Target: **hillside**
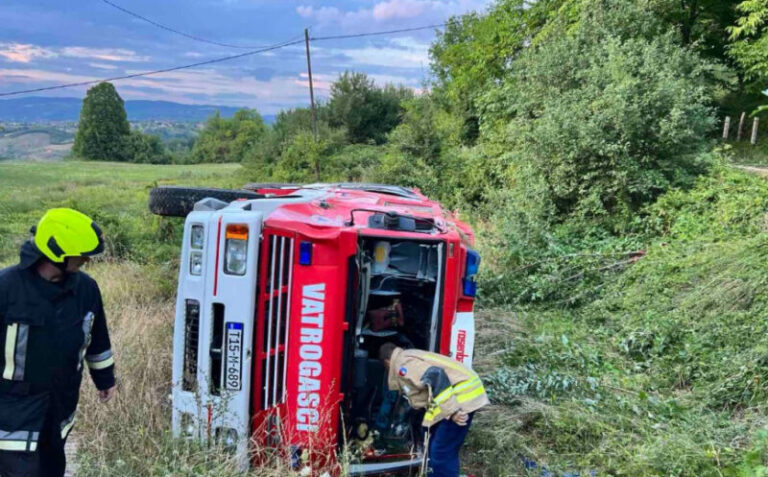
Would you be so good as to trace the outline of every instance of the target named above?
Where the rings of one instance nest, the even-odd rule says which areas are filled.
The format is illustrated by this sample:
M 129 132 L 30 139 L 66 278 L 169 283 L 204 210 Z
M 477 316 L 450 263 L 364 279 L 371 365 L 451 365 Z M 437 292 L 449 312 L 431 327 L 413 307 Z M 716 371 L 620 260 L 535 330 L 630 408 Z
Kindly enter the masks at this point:
M 36 97 L 32 96 L 4 100 L 0 100 L 0 121 L 23 122 L 78 121 L 83 98 L 65 97 Z M 224 117 L 231 117 L 240 108 L 236 107 L 192 104 L 184 104 L 166 101 L 132 100 L 126 100 L 125 105 L 129 121 L 135 121 L 156 120 L 201 122 L 217 111 Z M 266 116 L 264 120 L 268 121 L 274 117 Z
M 508 331 L 484 343 L 482 355 L 494 357 L 484 363 L 497 410 L 485 416 L 472 442 L 478 452 L 467 456 L 477 462 L 516 449 L 502 458 L 496 458 L 483 475 L 524 475 L 525 469 L 546 467 L 557 475 L 567 472 L 602 475 L 756 476 L 768 450 L 768 437 L 763 430 L 768 417 L 768 350 L 766 344 L 768 301 L 768 224 L 768 184 L 761 177 L 720 166 L 689 191 L 671 191 L 650 208 L 647 223 L 658 235 L 646 244 L 645 255 L 620 273 L 609 273 L 595 299 L 573 308 L 563 303 L 497 309 L 486 313 L 495 328 Z M 570 272 L 588 272 L 589 266 Z

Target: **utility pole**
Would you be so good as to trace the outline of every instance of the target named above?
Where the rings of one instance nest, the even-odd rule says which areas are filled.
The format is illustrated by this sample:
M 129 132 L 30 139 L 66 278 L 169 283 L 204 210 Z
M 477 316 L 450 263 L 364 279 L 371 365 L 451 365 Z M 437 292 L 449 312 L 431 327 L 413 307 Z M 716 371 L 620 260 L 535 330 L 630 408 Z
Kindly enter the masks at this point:
M 308 75 L 310 95 L 312 118 L 312 124 L 315 143 L 318 141 L 318 133 L 316 111 L 314 97 L 311 63 L 310 51 L 309 36 L 308 29 L 305 28 L 305 39 L 307 62 Z

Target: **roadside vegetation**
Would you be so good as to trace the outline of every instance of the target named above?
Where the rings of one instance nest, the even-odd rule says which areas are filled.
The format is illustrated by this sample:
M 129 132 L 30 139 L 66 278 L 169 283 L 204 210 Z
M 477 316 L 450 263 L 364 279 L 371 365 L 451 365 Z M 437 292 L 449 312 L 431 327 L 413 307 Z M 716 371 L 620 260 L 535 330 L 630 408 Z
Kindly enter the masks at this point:
M 114 423 L 88 399 L 82 429 L 99 437 L 80 453 L 85 475 L 226 475 L 226 459 L 213 450 L 193 449 L 168 439 L 170 338 L 170 318 L 180 223 L 151 217 L 145 208 L 147 187 L 169 183 L 233 187 L 250 180 L 300 182 L 363 180 L 414 186 L 462 213 L 475 227 L 482 256 L 478 366 L 486 379 L 494 407 L 478 415 L 465 456 L 471 470 L 483 476 L 531 475 L 698 476 L 756 477 L 768 473 L 768 347 L 766 343 L 768 302 L 768 185 L 764 179 L 733 167 L 733 163 L 765 165 L 765 146 L 725 145 L 718 142 L 721 115 L 749 104 L 759 117 L 768 79 L 765 50 L 768 3 L 588 0 L 496 1 L 486 12 L 453 19 L 431 48 L 433 77 L 422 94 L 371 82 L 365 75 L 349 72 L 337 79 L 328 102 L 319 108 L 318 141 L 313 138 L 310 110 L 303 108 L 282 112 L 269 127 L 255 111 L 242 111 L 233 118 L 212 117 L 181 162 L 237 162 L 243 165 L 160 166 L 67 162 L 53 166 L 0 164 L 1 261 L 8 262 L 32 221 L 48 206 L 65 205 L 81 209 L 103 223 L 111 239 L 107 263 L 93 265 L 93 272 L 106 283 L 106 302 L 115 324 L 124 385 Z M 93 160 L 120 159 L 112 153 L 89 156 Z

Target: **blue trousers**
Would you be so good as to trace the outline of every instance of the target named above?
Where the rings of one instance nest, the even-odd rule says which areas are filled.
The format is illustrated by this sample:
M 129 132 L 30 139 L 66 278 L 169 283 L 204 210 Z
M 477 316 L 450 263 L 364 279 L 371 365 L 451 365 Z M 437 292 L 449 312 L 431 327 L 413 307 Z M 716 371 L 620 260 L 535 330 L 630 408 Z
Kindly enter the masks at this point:
M 428 462 L 428 471 L 427 475 L 430 477 L 459 477 L 459 453 L 470 427 L 474 413 L 470 413 L 466 426 L 460 426 L 449 419 L 444 420 L 432 426 L 430 430 Z

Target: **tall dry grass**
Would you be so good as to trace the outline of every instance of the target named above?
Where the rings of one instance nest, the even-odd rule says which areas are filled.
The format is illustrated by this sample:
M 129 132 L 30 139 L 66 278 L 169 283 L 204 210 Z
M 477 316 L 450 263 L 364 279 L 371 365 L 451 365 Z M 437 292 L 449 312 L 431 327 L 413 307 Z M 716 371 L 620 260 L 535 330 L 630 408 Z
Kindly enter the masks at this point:
M 233 460 L 221 449 L 172 438 L 170 432 L 172 343 L 174 302 L 158 284 L 167 279 L 160 268 L 124 262 L 94 263 L 87 271 L 98 281 L 103 294 L 118 374 L 118 394 L 111 403 L 99 404 L 93 385 L 85 378 L 73 438 L 78 440 L 77 477 L 137 476 L 241 476 Z M 267 477 L 293 475 L 286 461 L 275 458 L 250 474 Z

